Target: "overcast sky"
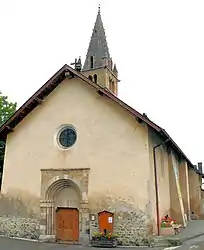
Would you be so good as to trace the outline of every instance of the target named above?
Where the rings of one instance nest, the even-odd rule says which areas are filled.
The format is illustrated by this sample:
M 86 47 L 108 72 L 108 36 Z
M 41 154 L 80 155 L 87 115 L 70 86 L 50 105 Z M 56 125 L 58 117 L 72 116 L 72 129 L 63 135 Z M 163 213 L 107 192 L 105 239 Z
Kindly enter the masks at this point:
M 101 12 L 110 52 L 114 62 L 116 62 L 121 82 L 119 84 L 119 97 L 140 112 L 147 114 L 150 119 L 167 130 L 167 131 L 195 165 L 199 161 L 204 161 L 203 147 L 204 137 L 203 87 L 204 77 L 204 0 L 183 1 L 179 0 L 125 0 L 79 0 L 75 1 L 67 0 L 0 0 L 0 89 L 12 101 L 16 101 L 19 107 L 58 70 L 65 64 L 69 64 L 74 61 L 75 57 L 81 56 L 84 61 L 98 9 L 98 4 L 101 3 Z

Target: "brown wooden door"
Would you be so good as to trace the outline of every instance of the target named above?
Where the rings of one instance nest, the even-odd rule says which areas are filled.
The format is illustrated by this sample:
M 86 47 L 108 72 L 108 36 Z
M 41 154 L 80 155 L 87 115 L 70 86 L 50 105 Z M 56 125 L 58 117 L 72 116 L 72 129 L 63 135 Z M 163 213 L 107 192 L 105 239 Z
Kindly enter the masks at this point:
M 57 212 L 56 213 L 56 239 L 59 241 L 78 241 L 79 237 L 79 213 L 77 209 L 71 208 L 58 208 Z
M 105 228 L 107 231 L 108 232 L 113 232 L 113 214 L 107 211 L 103 211 L 98 214 L 99 224 L 99 228 L 100 232 L 103 232 Z

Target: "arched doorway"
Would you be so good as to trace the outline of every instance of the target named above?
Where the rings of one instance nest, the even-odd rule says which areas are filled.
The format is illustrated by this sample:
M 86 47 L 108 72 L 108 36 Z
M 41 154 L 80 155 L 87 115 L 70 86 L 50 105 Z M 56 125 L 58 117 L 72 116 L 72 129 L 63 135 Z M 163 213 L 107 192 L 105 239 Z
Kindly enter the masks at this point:
M 81 192 L 79 188 L 76 183 L 71 180 L 67 179 L 59 179 L 51 184 L 48 188 L 46 194 L 46 199 L 48 203 L 47 205 L 47 209 L 46 213 L 47 215 L 46 219 L 47 223 L 47 235 L 55 235 L 56 241 L 69 242 L 79 241 L 80 221 L 79 222 L 80 212 L 80 206 L 82 197 Z
M 40 241 L 53 242 L 57 240 L 70 241 L 76 241 L 76 239 L 80 239 L 79 242 L 85 242 L 89 240 L 89 236 L 88 231 L 90 227 L 89 222 L 88 188 L 89 173 L 90 169 L 88 168 L 84 168 L 78 169 L 74 168 L 62 169 L 41 169 L 41 191 L 40 212 L 41 216 L 40 225 Z M 61 232 L 56 233 L 58 232 L 60 223 L 69 223 L 65 220 L 67 216 L 74 217 L 75 221 L 69 225 L 65 225 L 64 233 L 60 228 Z M 72 225 L 77 221 L 74 227 L 75 232 L 71 232 Z M 59 213 L 59 219 L 56 218 Z M 62 236 L 57 236 L 60 234 Z

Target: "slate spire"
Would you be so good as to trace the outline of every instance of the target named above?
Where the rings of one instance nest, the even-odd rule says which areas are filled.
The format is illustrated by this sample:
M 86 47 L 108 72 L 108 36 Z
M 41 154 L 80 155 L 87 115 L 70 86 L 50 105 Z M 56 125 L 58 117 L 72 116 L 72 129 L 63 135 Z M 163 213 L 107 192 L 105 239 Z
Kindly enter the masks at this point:
M 104 59 L 110 60 L 111 59 L 110 56 L 108 46 L 106 39 L 105 32 L 103 25 L 103 23 L 101 17 L 100 5 L 99 4 L 98 12 L 96 20 L 92 34 L 84 65 L 83 68 L 83 70 L 89 70 L 100 67 L 104 65 Z

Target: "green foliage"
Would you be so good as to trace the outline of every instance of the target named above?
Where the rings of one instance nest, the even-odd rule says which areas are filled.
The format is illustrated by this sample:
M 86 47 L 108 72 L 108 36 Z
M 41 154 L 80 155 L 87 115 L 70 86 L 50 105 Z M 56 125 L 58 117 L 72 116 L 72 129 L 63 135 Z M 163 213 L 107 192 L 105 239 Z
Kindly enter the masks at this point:
M 8 101 L 8 97 L 7 96 L 3 96 L 1 92 L 0 93 L 0 126 L 13 115 L 14 112 L 16 111 L 17 103 L 13 103 Z M 0 184 L 1 182 L 1 175 L 3 168 L 4 155 L 5 149 L 5 142 L 0 140 Z
M 12 116 L 15 111 L 16 111 L 17 103 L 13 103 L 8 101 L 8 97 L 7 96 L 3 96 L 1 92 L 0 93 L 0 125 L 1 125 Z

